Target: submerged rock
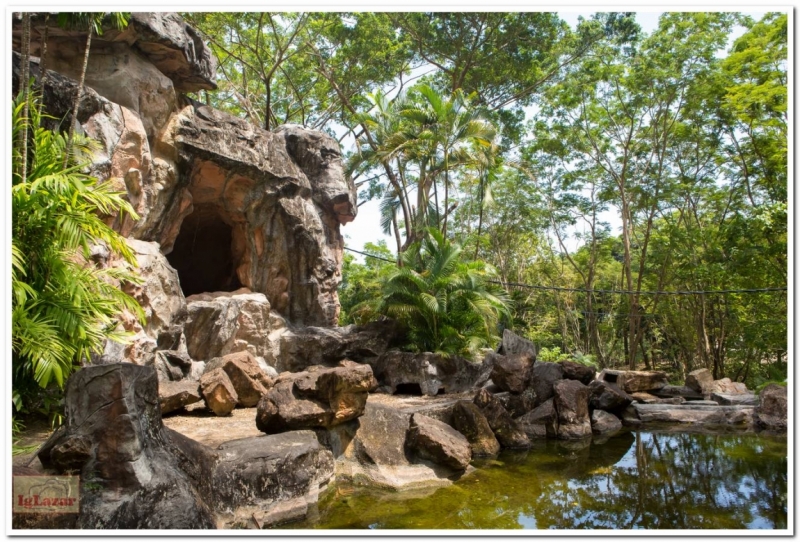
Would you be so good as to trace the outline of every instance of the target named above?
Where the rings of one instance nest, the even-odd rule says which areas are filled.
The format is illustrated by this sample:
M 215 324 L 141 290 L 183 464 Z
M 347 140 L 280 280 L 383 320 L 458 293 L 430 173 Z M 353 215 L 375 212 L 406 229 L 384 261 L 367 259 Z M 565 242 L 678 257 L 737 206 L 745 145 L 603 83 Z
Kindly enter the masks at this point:
M 591 416 L 591 424 L 592 432 L 597 435 L 608 435 L 619 431 L 622 427 L 622 423 L 619 418 L 609 413 L 602 410 L 594 410 Z

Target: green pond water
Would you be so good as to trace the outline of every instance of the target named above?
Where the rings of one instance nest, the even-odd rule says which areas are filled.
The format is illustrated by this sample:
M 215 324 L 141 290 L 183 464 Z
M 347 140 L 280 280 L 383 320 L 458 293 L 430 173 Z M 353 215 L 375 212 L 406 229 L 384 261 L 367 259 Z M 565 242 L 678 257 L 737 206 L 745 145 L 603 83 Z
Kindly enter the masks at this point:
M 746 433 L 717 435 L 663 432 L 625 432 L 603 443 L 568 444 L 548 441 L 525 453 L 504 452 L 497 459 L 473 463 L 478 469 L 447 487 L 413 492 L 397 492 L 336 484 L 321 497 L 319 511 L 304 522 L 285 527 L 331 529 L 783 529 L 787 524 L 787 438 Z

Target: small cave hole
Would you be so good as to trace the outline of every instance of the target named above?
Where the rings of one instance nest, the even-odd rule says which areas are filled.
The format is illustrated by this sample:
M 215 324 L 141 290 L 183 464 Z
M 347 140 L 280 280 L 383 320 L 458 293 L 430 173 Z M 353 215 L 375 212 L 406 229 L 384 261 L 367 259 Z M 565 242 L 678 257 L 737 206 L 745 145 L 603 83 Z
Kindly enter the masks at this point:
M 219 213 L 214 207 L 200 206 L 184 219 L 172 251 L 166 257 L 178 273 L 181 288 L 185 296 L 206 292 L 225 291 L 234 291 L 242 286 L 236 273 L 236 265 L 232 252 L 232 228 L 224 221 Z
M 422 396 L 422 391 L 420 385 L 417 383 L 401 383 L 396 386 L 394 395 L 411 395 Z

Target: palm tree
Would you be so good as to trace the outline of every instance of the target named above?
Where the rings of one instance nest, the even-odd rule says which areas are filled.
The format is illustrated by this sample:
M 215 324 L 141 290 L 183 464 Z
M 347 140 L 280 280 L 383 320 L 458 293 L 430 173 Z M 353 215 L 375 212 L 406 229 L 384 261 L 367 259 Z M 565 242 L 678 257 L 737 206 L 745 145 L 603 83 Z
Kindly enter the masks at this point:
M 106 339 L 124 341 L 126 336 L 117 330 L 116 316 L 124 310 L 144 319 L 143 311 L 135 300 L 121 291 L 118 285 L 122 280 L 136 284 L 139 280 L 133 272 L 117 268 L 99 269 L 89 262 L 88 253 L 91 244 L 103 243 L 112 251 L 122 256 L 132 268 L 136 266 L 135 258 L 124 239 L 103 222 L 101 216 L 119 212 L 138 218 L 128 202 L 107 183 L 100 183 L 82 172 L 89 162 L 87 155 L 97 146 L 83 136 L 75 137 L 72 156 L 63 169 L 67 143 L 63 135 L 41 128 L 36 98 L 31 92 L 29 105 L 30 119 L 23 115 L 24 105 L 19 96 L 13 104 L 13 136 L 27 129 L 31 131 L 30 167 L 25 178 L 17 168 L 12 178 L 12 329 L 13 383 L 16 406 L 22 405 L 21 395 L 54 382 L 60 387 L 78 362 L 101 349 Z M 22 159 L 22 147 L 15 144 L 12 157 L 16 163 Z
M 501 318 L 510 316 L 510 297 L 502 288 L 488 281 L 497 274 L 492 267 L 482 262 L 463 262 L 461 246 L 449 242 L 437 228 L 428 228 L 422 241 L 414 244 L 402 255 L 404 265 L 390 273 L 384 284 L 382 298 L 379 303 L 379 311 L 402 322 L 407 326 L 411 349 L 448 354 L 475 354 L 479 348 L 488 346 L 498 339 L 497 327 Z
M 448 216 L 450 211 L 449 200 L 450 174 L 451 166 L 468 164 L 474 160 L 470 150 L 471 146 L 491 146 L 496 134 L 495 126 L 481 117 L 480 111 L 472 105 L 470 97 L 466 96 L 461 89 L 457 89 L 449 99 L 443 99 L 437 91 L 425 84 L 414 86 L 414 93 L 418 96 L 417 107 L 405 111 L 403 115 L 419 124 L 420 130 L 418 138 L 429 151 L 431 160 L 438 158 L 441 162 L 444 176 L 444 209 L 441 230 L 446 236 Z

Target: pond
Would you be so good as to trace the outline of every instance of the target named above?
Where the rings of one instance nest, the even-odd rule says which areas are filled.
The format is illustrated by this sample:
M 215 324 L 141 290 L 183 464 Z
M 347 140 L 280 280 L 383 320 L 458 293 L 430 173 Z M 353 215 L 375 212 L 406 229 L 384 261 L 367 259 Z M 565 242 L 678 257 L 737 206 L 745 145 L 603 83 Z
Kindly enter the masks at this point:
M 304 522 L 285 527 L 331 529 L 749 529 L 785 529 L 787 525 L 787 438 L 754 434 L 707 434 L 662 432 L 625 432 L 602 443 L 583 444 L 548 441 L 525 453 L 504 452 L 496 459 L 475 463 L 477 470 L 448 487 L 410 492 L 396 492 L 337 484 L 320 499 L 319 512 Z

